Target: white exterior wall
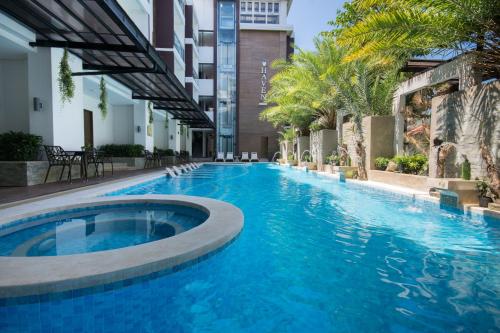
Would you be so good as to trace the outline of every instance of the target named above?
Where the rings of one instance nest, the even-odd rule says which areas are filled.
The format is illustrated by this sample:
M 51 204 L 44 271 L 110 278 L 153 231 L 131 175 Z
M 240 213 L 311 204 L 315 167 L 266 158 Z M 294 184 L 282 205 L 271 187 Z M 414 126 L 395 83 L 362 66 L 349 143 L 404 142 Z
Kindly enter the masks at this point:
M 154 145 L 156 148 L 163 149 L 168 149 L 168 133 L 168 128 L 165 127 L 165 116 L 164 112 L 156 112 L 155 110 L 154 115 Z
M 147 133 L 148 118 L 149 120 L 147 109 L 147 101 L 139 101 L 138 103 L 134 104 L 133 108 L 134 116 L 134 143 L 144 145 L 145 149 L 152 150 L 154 147 L 154 143 L 153 136 L 148 136 Z M 140 126 L 140 132 L 136 131 L 138 126 Z
M 134 144 L 134 108 L 132 104 L 130 105 L 113 105 L 111 111 L 113 114 L 113 143 L 120 144 Z
M 11 131 L 16 131 L 29 132 L 29 113 L 28 90 L 28 82 L 27 59 L 16 59 L 14 60 L 0 60 L 0 133 Z
M 201 0 L 194 0 L 193 3 L 195 12 L 199 13 L 198 17 L 199 29 L 202 30 L 214 30 L 214 10 L 213 1 Z
M 84 131 L 83 102 L 83 84 L 82 77 L 73 77 L 73 81 L 75 86 L 74 96 L 70 102 L 62 103 L 61 99 L 61 95 L 58 88 L 58 79 L 59 63 L 63 55 L 64 50 L 52 48 L 51 51 L 51 64 L 52 84 L 53 90 L 52 95 L 54 134 L 54 144 L 62 146 L 68 150 L 80 150 L 84 143 Z M 73 72 L 82 71 L 82 62 L 80 58 L 70 55 L 69 62 L 71 69 Z
M 152 13 L 153 9 L 153 1 L 147 0 L 117 0 L 120 5 L 134 22 L 140 30 L 144 36 L 146 36 L 151 42 L 152 36 L 153 17 Z

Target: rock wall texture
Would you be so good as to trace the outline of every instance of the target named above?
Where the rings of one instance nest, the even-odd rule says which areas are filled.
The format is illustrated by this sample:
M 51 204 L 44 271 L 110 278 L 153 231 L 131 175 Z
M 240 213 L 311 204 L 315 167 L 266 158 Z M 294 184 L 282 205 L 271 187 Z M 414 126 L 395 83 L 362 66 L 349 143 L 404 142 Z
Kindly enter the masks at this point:
M 490 147 L 493 157 L 496 161 L 496 165 L 500 165 L 500 84 L 498 80 L 486 84 L 478 85 L 447 95 L 434 98 L 432 102 L 431 129 L 431 146 L 429 158 L 429 177 L 436 177 L 438 147 L 432 144 L 437 140 L 454 144 L 454 148 L 448 157 L 445 169 L 445 178 L 459 177 L 461 166 L 465 155 L 471 164 L 471 178 L 486 176 L 486 167 L 481 158 L 479 150 L 481 140 Z
M 310 139 L 310 148 L 311 154 L 313 158 L 313 162 L 316 162 L 320 166 L 324 164 L 327 157 L 337 150 L 338 138 L 338 133 L 336 130 L 328 129 L 324 129 L 316 132 L 311 132 Z

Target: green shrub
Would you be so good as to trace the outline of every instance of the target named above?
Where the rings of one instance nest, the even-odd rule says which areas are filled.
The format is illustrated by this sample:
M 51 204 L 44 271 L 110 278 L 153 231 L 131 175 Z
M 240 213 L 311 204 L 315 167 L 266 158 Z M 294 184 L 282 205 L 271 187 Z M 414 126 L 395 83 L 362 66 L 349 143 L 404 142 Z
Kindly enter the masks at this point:
M 406 156 L 402 155 L 398 155 L 393 158 L 393 160 L 398 166 L 403 173 L 412 174 L 423 174 L 426 170 L 428 162 L 428 158 L 422 154 L 415 154 L 417 155 Z
M 339 165 L 340 159 L 341 158 L 337 155 L 331 155 L 326 158 L 326 163 L 329 164 L 336 166 Z
M 462 163 L 461 172 L 461 178 L 465 180 L 470 180 L 471 178 L 471 166 L 469 161 L 467 160 L 469 159 L 464 159 L 466 160 Z
M 375 160 L 375 166 L 377 170 L 381 170 L 385 171 L 389 162 L 390 162 L 390 159 L 385 157 L 377 157 Z
M 160 153 L 161 156 L 175 156 L 175 154 L 173 150 L 171 149 L 165 149 L 167 150 L 155 148 L 155 151 L 159 153 Z
M 115 157 L 143 157 L 144 146 L 136 144 L 110 144 L 106 145 L 103 145 L 98 149 L 108 155 Z
M 31 161 L 37 159 L 39 150 L 42 143 L 42 137 L 21 132 L 15 132 L 11 131 L 6 133 L 0 134 L 0 161 Z

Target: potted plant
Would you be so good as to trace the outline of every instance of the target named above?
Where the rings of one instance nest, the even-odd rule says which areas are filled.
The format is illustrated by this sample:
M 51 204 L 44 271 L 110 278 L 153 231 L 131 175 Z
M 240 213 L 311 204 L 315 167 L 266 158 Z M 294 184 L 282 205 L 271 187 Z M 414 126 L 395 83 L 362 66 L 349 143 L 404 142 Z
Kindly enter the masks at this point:
M 493 202 L 494 197 L 493 193 L 492 193 L 489 185 L 486 181 L 482 180 L 479 180 L 476 182 L 476 186 L 479 193 L 479 206 L 482 207 L 487 208 L 489 203 Z

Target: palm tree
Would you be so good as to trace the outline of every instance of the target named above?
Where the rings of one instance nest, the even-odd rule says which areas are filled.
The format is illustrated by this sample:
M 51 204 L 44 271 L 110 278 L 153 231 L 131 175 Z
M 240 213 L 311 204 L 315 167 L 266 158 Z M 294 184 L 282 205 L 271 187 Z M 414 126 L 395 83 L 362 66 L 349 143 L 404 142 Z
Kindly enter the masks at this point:
M 293 56 L 291 62 L 281 61 L 274 62 L 272 66 L 279 71 L 271 80 L 271 87 L 266 100 L 272 105 L 261 113 L 261 118 L 269 121 L 276 127 L 283 125 L 292 125 L 298 128 L 303 132 L 307 132 L 310 126 L 316 130 L 326 128 L 335 128 L 338 103 L 329 83 L 325 81 L 323 76 L 329 65 L 327 56 L 321 47 L 322 42 L 319 38 L 315 40 L 317 52 L 309 52 L 300 50 L 297 54 Z
M 367 179 L 366 164 L 366 149 L 363 135 L 362 120 L 364 116 L 390 114 L 392 106 L 392 99 L 394 91 L 398 82 L 398 76 L 396 72 L 383 71 L 380 67 L 376 67 L 372 66 L 365 61 L 360 60 L 348 62 L 342 61 L 348 51 L 337 46 L 335 39 L 325 39 L 322 48 L 327 48 L 330 55 L 330 65 L 324 76 L 326 81 L 330 84 L 340 106 L 347 114 L 351 114 L 354 125 L 354 133 L 356 152 L 358 156 L 358 177 L 363 180 Z
M 334 32 L 338 35 L 339 44 L 351 48 L 347 60 L 369 59 L 374 60 L 379 64 L 392 64 L 403 61 L 413 56 L 433 54 L 432 55 L 445 56 L 451 53 L 461 53 L 465 51 L 472 51 L 476 56 L 477 65 L 494 73 L 499 74 L 500 58 L 500 1 L 496 0 L 355 0 L 345 8 L 344 14 L 336 21 L 337 25 L 344 25 Z

